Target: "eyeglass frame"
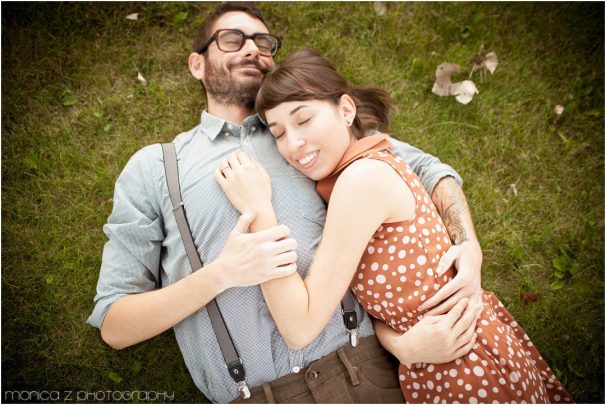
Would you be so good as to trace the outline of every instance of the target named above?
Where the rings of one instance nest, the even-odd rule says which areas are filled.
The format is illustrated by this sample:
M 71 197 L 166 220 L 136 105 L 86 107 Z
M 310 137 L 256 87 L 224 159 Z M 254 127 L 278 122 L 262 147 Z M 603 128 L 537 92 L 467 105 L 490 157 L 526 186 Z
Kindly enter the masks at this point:
M 203 54 L 214 41 L 217 41 L 217 48 L 223 52 L 229 53 L 232 52 L 237 52 L 242 49 L 242 48 L 248 39 L 252 39 L 256 46 L 255 38 L 258 36 L 263 35 L 274 37 L 277 41 L 277 46 L 275 52 L 268 55 L 262 55 L 265 56 L 272 56 L 272 57 L 276 55 L 281 46 L 281 42 L 280 38 L 272 34 L 266 33 L 254 33 L 251 35 L 247 35 L 242 31 L 238 29 L 219 29 L 214 32 L 204 44 L 198 49 L 196 53 Z M 234 31 L 240 33 L 242 36 L 242 40 L 240 46 L 237 50 L 229 51 L 223 50 L 219 45 L 218 39 L 219 39 L 218 33 L 222 31 Z

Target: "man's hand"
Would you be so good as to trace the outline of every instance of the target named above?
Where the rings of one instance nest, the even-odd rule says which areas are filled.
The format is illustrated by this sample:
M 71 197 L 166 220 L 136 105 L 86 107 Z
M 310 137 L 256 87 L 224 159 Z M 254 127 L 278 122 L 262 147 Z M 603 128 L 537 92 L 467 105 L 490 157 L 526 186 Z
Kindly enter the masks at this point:
M 432 308 L 426 315 L 437 315 L 446 313 L 464 298 L 468 298 L 471 304 L 479 304 L 481 301 L 481 275 L 482 253 L 478 242 L 474 240 L 467 240 L 458 245 L 453 245 L 442 257 L 436 269 L 436 274 L 441 275 L 454 263 L 457 270 L 456 276 L 449 282 L 441 288 L 438 292 L 419 307 L 420 311 Z
M 375 330 L 377 337 L 383 346 L 395 356 L 402 364 L 425 363 L 437 364 L 450 362 L 468 353 L 472 348 L 477 337 L 475 330 L 477 320 L 482 310 L 482 306 L 468 303 L 468 299 L 461 299 L 446 315 L 427 316 L 410 328 L 405 334 L 401 335 L 391 329 L 383 321 L 374 321 Z
M 217 276 L 222 282 L 224 289 L 235 287 L 240 287 L 260 284 L 272 279 L 290 275 L 296 271 L 297 250 L 297 242 L 289 237 L 289 229 L 284 224 L 262 231 L 254 233 L 249 233 L 249 228 L 255 217 L 255 212 L 248 212 L 241 216 L 231 233 L 221 254 L 213 263 L 217 265 Z

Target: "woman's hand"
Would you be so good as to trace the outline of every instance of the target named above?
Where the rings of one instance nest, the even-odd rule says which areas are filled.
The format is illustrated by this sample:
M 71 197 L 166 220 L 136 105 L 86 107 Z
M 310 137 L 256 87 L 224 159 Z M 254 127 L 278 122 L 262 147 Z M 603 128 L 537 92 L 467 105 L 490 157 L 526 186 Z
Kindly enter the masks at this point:
M 261 164 L 241 151 L 230 154 L 227 158 L 222 160 L 215 173 L 215 177 L 225 194 L 236 209 L 242 214 L 248 211 L 254 210 L 258 211 L 273 210 L 271 200 L 271 181 L 269 176 Z

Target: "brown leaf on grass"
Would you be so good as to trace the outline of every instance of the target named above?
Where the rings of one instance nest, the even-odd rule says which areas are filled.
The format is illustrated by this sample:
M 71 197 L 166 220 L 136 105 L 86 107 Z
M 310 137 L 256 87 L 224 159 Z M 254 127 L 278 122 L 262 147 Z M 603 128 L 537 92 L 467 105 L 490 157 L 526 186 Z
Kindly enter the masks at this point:
M 536 293 L 529 291 L 522 294 L 522 299 L 526 304 L 530 303 L 534 303 L 538 301 L 538 297 Z
M 134 21 L 138 20 L 138 14 L 140 13 L 133 13 L 128 15 L 127 14 L 126 19 Z

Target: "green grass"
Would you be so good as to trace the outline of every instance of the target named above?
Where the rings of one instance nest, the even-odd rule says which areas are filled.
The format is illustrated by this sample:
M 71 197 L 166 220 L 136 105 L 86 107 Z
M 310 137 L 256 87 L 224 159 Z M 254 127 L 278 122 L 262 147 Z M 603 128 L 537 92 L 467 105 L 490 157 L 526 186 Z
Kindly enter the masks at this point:
M 393 135 L 438 156 L 461 172 L 484 254 L 483 285 L 495 292 L 525 329 L 577 402 L 604 402 L 604 5 L 599 3 L 389 3 L 385 16 L 376 15 L 371 3 L 262 3 L 258 4 L 285 45 L 278 59 L 306 46 L 321 50 L 353 83 L 381 85 L 390 90 L 399 107 L 392 126 Z M 70 390 L 77 391 L 138 390 L 175 393 L 175 402 L 204 402 L 186 370 L 172 332 L 120 352 L 106 347 L 97 331 L 84 323 L 90 312 L 105 238 L 101 229 L 111 211 L 114 181 L 131 154 L 147 144 L 170 140 L 178 133 L 195 126 L 205 102 L 199 86 L 188 73 L 187 58 L 193 31 L 214 4 L 204 3 L 2 3 L 2 390 Z M 473 75 L 480 92 L 467 107 L 430 93 L 436 66 L 445 60 L 465 67 L 456 80 L 466 79 L 469 61 L 482 44 L 498 54 L 502 64 L 482 82 Z M 557 126 L 551 122 L 555 104 L 567 107 Z M 537 293 L 539 302 L 525 304 L 520 295 L 529 291 Z M 564 281 L 562 289 L 551 289 L 557 273 Z M 136 81 L 138 71 L 150 82 L 145 88 Z M 127 14 L 140 12 L 139 21 L 125 20 Z

